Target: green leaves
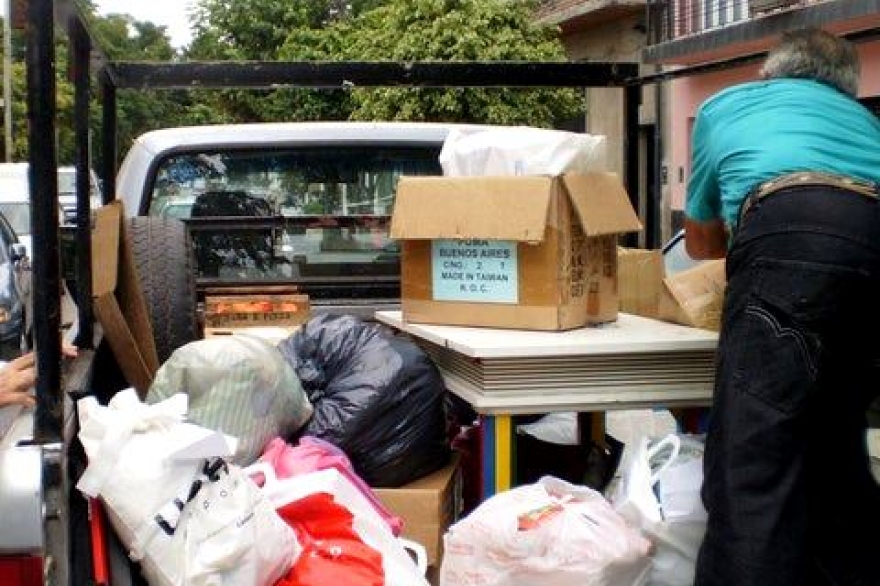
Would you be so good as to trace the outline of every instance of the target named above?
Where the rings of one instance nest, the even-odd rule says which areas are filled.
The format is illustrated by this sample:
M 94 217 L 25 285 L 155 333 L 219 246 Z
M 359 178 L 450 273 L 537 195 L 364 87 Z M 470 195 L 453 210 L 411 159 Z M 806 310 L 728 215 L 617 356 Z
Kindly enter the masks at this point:
M 561 61 L 567 60 L 556 29 L 536 25 L 535 0 L 196 0 L 189 16 L 194 34 L 192 43 L 181 51 L 174 50 L 163 27 L 122 14 L 90 17 L 90 29 L 110 59 L 145 61 L 194 60 L 382 61 Z M 549 127 L 586 114 L 582 92 L 568 89 L 481 89 L 459 88 L 445 89 L 390 87 L 345 90 L 305 89 L 266 90 L 122 91 L 119 96 L 120 153 L 140 133 L 159 127 L 212 123 L 333 119 L 443 121 L 530 125 Z M 13 67 L 15 146 L 17 158 L 27 155 L 23 63 Z M 60 38 L 58 60 L 59 116 L 72 119 L 72 88 L 66 76 L 65 43 Z M 72 133 L 59 127 L 59 160 L 65 164 L 73 159 Z M 97 137 L 100 112 L 97 100 L 92 109 Z M 14 37 L 17 55 L 23 54 L 23 38 Z

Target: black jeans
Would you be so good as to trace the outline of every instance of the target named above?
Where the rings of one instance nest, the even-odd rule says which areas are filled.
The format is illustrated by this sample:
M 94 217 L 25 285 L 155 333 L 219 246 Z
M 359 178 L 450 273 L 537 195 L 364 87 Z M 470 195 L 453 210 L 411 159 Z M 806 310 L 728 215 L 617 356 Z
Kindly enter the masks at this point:
M 880 388 L 875 360 L 880 354 L 880 202 L 834 188 L 809 186 L 788 188 L 759 201 L 749 210 L 727 256 L 728 281 L 717 356 L 716 379 L 706 446 L 703 498 L 710 517 L 697 564 L 696 586 L 880 585 L 877 532 L 880 527 L 880 489 L 871 474 L 866 441 L 866 408 Z

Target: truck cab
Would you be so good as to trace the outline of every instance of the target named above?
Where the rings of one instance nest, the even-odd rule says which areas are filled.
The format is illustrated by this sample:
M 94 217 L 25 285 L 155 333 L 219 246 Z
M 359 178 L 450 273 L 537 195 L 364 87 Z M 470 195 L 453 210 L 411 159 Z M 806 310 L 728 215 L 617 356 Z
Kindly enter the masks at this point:
M 388 122 L 295 122 L 287 123 L 226 125 L 163 129 L 144 134 L 134 142 L 121 165 L 116 181 L 127 217 L 173 218 L 185 222 L 194 259 L 194 280 L 200 301 L 206 291 L 245 286 L 291 285 L 310 298 L 313 311 L 332 311 L 371 317 L 376 310 L 398 307 L 400 251 L 388 234 L 397 180 L 401 175 L 439 175 L 441 171 L 438 155 L 453 124 Z

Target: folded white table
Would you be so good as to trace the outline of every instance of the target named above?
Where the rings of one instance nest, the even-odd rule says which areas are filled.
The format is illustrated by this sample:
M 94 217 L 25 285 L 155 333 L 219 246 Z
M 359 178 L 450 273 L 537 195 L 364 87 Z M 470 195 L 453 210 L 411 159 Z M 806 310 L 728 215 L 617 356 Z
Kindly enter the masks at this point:
M 711 399 L 717 333 L 624 313 L 615 322 L 561 332 L 551 332 L 420 324 L 405 322 L 400 311 L 380 311 L 375 314 L 377 320 L 410 336 L 436 363 L 449 390 L 470 404 L 481 417 L 483 429 L 481 446 L 483 498 L 512 486 L 512 416 L 520 414 L 544 414 L 556 411 L 596 412 L 647 407 L 683 407 L 708 405 Z

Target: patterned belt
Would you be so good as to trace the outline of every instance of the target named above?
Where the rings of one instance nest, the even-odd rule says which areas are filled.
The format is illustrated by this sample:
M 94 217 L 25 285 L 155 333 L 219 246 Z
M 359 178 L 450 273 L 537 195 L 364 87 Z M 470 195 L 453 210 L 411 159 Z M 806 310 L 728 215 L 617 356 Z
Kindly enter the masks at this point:
M 803 186 L 830 186 L 873 199 L 880 199 L 880 189 L 876 183 L 822 172 L 794 172 L 772 179 L 761 184 L 752 191 L 743 202 L 740 213 L 740 221 L 744 218 L 749 209 L 756 203 L 768 196 L 790 187 Z

